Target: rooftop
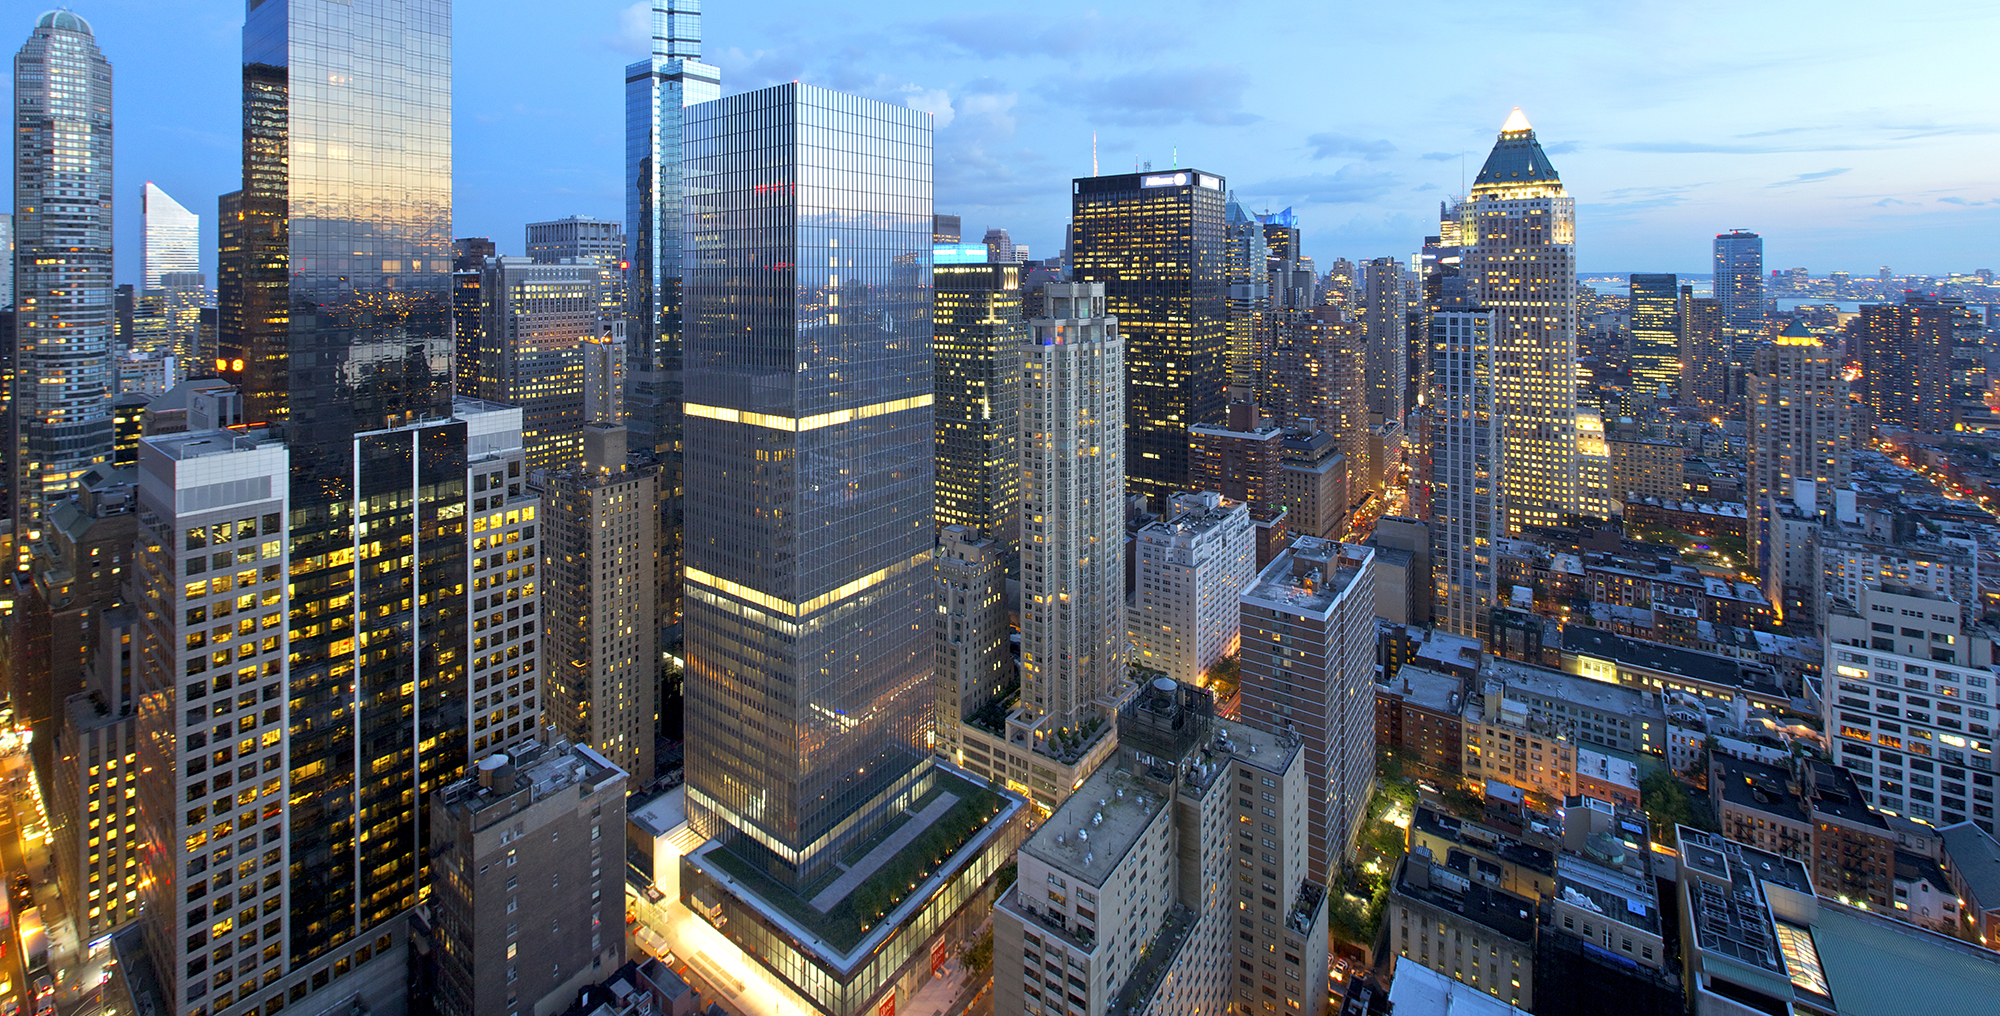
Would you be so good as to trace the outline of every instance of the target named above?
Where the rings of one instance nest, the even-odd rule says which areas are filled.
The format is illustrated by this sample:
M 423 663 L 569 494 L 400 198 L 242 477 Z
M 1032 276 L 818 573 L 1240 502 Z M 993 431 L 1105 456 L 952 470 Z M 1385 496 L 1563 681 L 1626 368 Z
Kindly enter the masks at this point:
M 1550 875 L 1556 872 L 1556 854 L 1551 850 L 1531 845 L 1483 824 L 1459 819 L 1420 805 L 1414 819 L 1416 831 L 1455 844 L 1477 850 L 1523 868 Z
M 1400 696 L 1405 703 L 1442 713 L 1457 714 L 1463 702 L 1465 682 L 1462 677 L 1444 673 L 1413 663 L 1399 668 L 1394 679 L 1387 684 L 1378 686 L 1383 693 Z
M 1981 907 L 2000 908 L 2000 841 L 1970 822 L 1962 822 L 1937 829 L 1951 866 L 1978 900 Z
M 1821 904 L 1809 932 L 1832 997 L 1841 1016 L 1885 1016 L 1920 1013 L 1930 1016 L 1969 1016 L 1992 1013 L 2000 993 L 2000 957 L 1981 948 L 1880 915 L 1849 907 Z
M 1516 701 L 1537 697 L 1627 716 L 1656 715 L 1653 697 L 1636 689 L 1496 657 L 1488 658 L 1481 674 L 1484 686 L 1489 689 L 1496 682 L 1504 685 L 1504 697 Z
M 1243 600 L 1269 608 L 1296 613 L 1326 613 L 1344 596 L 1374 553 L 1371 548 L 1311 537 L 1301 536 L 1266 567 L 1242 594 Z
M 473 817 L 473 828 L 481 829 L 510 816 L 526 806 L 576 786 L 586 794 L 594 793 L 603 785 L 614 782 L 622 783 L 628 774 L 587 746 L 558 739 L 548 744 L 531 743 L 514 748 L 510 753 L 494 753 L 477 762 L 476 774 L 444 787 L 443 800 L 447 810 L 463 810 Z M 525 801 L 519 797 L 522 791 L 529 792 Z
M 1658 934 L 1662 931 L 1660 907 L 1650 879 L 1638 877 L 1573 855 L 1565 855 L 1560 859 L 1558 874 L 1558 898 L 1624 924 Z
M 1521 1010 L 1472 986 L 1450 978 L 1418 963 L 1398 964 L 1388 995 L 1391 1010 L 1398 1016 L 1517 1016 Z
M 1771 881 L 1809 897 L 1812 893 L 1809 876 L 1801 863 L 1686 826 L 1677 826 L 1684 872 L 1681 880 L 1700 947 L 1778 974 L 1786 973 L 1763 885 Z
M 1169 802 L 1167 796 L 1147 791 L 1136 777 L 1111 764 L 1100 766 L 1022 846 L 1021 851 L 1095 887 L 1101 887 Z
M 1622 666 L 1677 676 L 1710 684 L 1776 694 L 1783 694 L 1763 670 L 1731 658 L 1669 645 L 1630 638 L 1603 630 L 1576 625 L 1565 625 L 1562 630 L 1562 650 L 1566 654 L 1608 659 Z
M 1397 895 L 1454 913 L 1516 942 L 1529 942 L 1533 939 L 1537 906 L 1535 901 L 1470 880 L 1450 870 L 1437 867 L 1424 858 L 1409 854 L 1402 862 L 1392 891 Z

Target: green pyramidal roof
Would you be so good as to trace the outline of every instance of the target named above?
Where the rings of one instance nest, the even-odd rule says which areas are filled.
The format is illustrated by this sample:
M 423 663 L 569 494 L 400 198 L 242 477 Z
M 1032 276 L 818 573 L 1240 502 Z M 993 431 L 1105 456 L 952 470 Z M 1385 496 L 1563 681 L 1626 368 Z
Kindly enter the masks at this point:
M 1507 120 L 1492 150 L 1475 180 L 1475 185 L 1538 182 L 1559 182 L 1559 177 L 1541 147 L 1525 116 L 1516 108 Z

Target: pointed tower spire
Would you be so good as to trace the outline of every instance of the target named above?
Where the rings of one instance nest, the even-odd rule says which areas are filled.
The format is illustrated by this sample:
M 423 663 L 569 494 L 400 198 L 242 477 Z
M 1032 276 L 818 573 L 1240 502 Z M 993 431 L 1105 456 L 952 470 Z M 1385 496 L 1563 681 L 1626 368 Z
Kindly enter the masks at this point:
M 1520 107 L 1514 107 L 1501 129 L 1503 133 L 1508 133 L 1532 130 L 1530 123 Z
M 1559 184 L 1559 177 L 1542 149 L 1528 120 L 1520 108 L 1515 106 L 1505 122 L 1493 148 L 1474 181 L 1473 190 L 1476 194 L 1484 187 L 1536 184 Z

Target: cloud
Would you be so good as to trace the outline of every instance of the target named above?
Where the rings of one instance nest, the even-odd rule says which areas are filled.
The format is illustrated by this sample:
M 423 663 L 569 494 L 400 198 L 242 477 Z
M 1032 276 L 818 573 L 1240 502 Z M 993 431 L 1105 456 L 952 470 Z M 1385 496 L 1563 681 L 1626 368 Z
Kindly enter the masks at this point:
M 1385 139 L 1370 141 L 1339 133 L 1321 132 L 1309 136 L 1305 141 L 1312 150 L 1312 158 L 1317 160 L 1340 156 L 1354 156 L 1370 161 L 1379 161 L 1397 150 L 1395 145 Z
M 1261 117 L 1242 109 L 1248 81 L 1245 72 L 1236 66 L 1211 65 L 1198 67 L 1149 69 L 1095 79 L 1075 78 L 1053 81 L 1044 87 L 1044 93 L 1053 100 L 1082 108 L 1086 119 L 1120 126 L 1165 126 L 1188 122 L 1219 126 L 1239 126 L 1257 122 Z
M 1621 216 L 1636 212 L 1684 204 L 1692 192 L 1709 185 L 1702 182 L 1668 185 L 1621 188 L 1605 192 L 1603 201 L 1583 203 L 1583 208 L 1593 213 L 1608 216 Z
M 1262 197 L 1308 204 L 1343 204 L 1372 202 L 1388 194 L 1400 183 L 1395 174 L 1383 171 L 1362 170 L 1352 163 L 1330 174 L 1318 173 L 1273 179 L 1241 188 L 1244 193 Z
M 902 87 L 904 105 L 909 108 L 933 113 L 935 130 L 949 127 L 957 114 L 949 95 L 944 89 L 927 89 L 915 84 L 909 84 Z
M 1603 146 L 1613 150 L 1644 153 L 1677 154 L 1768 154 L 1802 152 L 1871 150 L 1874 146 L 1858 145 L 1807 145 L 1795 146 L 1728 144 L 1683 141 L 1617 143 Z
M 652 39 L 651 0 L 640 0 L 618 11 L 616 31 L 602 40 L 607 47 L 617 52 L 635 56 L 646 56 L 652 53 Z
M 1564 141 L 1553 144 L 1544 147 L 1545 153 L 1551 155 L 1562 155 L 1574 153 L 1582 149 L 1582 143 L 1575 141 Z
M 1800 174 L 1792 179 L 1780 181 L 1766 186 L 1772 188 L 1793 186 L 1799 184 L 1820 182 L 1850 172 L 1852 168 L 1833 168 L 1821 171 Z
M 1971 207 L 1983 206 L 1995 203 L 1995 201 L 1969 201 L 1963 198 L 1952 196 L 1948 196 L 1937 199 L 1938 201 L 1962 206 Z
M 1915 203 L 1892 198 L 1886 197 L 1872 203 L 1875 207 L 1887 207 L 1903 205 L 1911 205 Z
M 966 120 L 980 120 L 987 131 L 1008 137 L 1014 133 L 1016 122 L 1013 112 L 1017 102 L 1017 95 L 1013 93 L 979 92 L 963 96 L 958 103 L 960 117 Z
M 1420 159 L 1431 161 L 1445 161 L 1460 158 L 1463 153 L 1440 152 L 1429 152 L 1421 154 Z
M 1023 20 L 1015 13 L 961 14 L 919 25 L 918 33 L 944 42 L 976 57 L 1074 57 L 1088 52 L 1151 53 L 1182 47 L 1188 40 L 1186 32 L 1175 24 L 1122 17 L 1106 18 L 1094 9 L 1077 14 L 1066 14 L 1059 23 L 1041 31 L 1022 31 Z

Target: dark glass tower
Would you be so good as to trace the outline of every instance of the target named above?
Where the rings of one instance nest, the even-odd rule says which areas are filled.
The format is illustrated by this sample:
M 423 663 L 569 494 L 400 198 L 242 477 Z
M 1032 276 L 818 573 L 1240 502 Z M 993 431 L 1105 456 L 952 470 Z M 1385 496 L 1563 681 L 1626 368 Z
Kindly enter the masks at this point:
M 983 262 L 977 263 L 939 263 L 934 267 L 935 305 L 934 317 L 937 523 L 965 525 L 1002 542 L 1010 561 L 1018 552 L 1020 485 L 1019 423 L 1022 376 L 1021 345 L 1027 336 L 1018 265 Z
M 1715 236 L 1713 259 L 1713 293 L 1719 304 L 1723 329 L 1733 339 L 1762 336 L 1764 330 L 1766 313 L 1763 271 L 1763 243 L 1760 234 L 1739 229 Z
M 1680 298 L 1677 276 L 1670 274 L 1635 274 L 1629 276 L 1631 328 L 1631 371 L 1634 388 L 1643 388 L 1649 396 L 1664 389 L 1677 394 L 1682 387 L 1680 353 Z
M 670 625 L 681 612 L 680 578 L 682 493 L 681 371 L 682 367 L 682 160 L 685 107 L 720 97 L 719 70 L 701 62 L 700 0 L 654 0 L 652 7 L 653 54 L 626 68 L 626 238 L 629 265 L 624 408 L 631 450 L 661 463 L 658 539 L 658 606 L 663 626 Z
M 7 454 L 17 470 L 10 513 L 20 534 L 39 527 L 46 508 L 75 488 L 85 471 L 111 457 L 114 330 L 112 263 L 112 73 L 85 19 L 63 9 L 42 14 L 15 58 L 13 246 L 10 268 L 16 300 L 17 376 L 25 382 L 16 388 L 14 425 Z
M 688 759 L 688 808 L 696 827 L 796 891 L 894 813 L 895 803 L 926 769 L 922 736 L 932 698 L 933 378 L 931 298 L 932 164 L 930 115 L 906 108 L 791 83 L 687 109 L 687 486 L 685 546 L 686 718 L 688 740 L 704 747 Z
M 1126 460 L 1128 493 L 1145 494 L 1155 509 L 1163 508 L 1170 494 L 1191 489 L 1190 425 L 1224 423 L 1227 400 L 1228 321 L 1226 261 L 1226 184 L 1222 177 L 1193 170 L 1077 178 L 1073 184 L 1072 280 L 1104 284 L 1109 315 L 1117 318 L 1126 341 Z
M 449 552 L 452 501 L 464 512 L 465 434 L 459 425 L 356 436 L 452 415 L 451 10 L 449 0 L 370 0 L 308 5 L 269 0 L 251 4 L 243 31 L 243 190 L 223 199 L 219 348 L 225 375 L 244 392 L 246 421 L 274 424 L 290 446 L 292 559 L 289 934 L 292 963 L 306 962 L 416 904 L 421 889 L 420 795 L 461 773 L 468 745 L 446 728 L 463 729 L 464 656 L 445 647 L 464 624 L 465 551 Z M 358 579 L 355 562 L 398 544 L 406 547 L 393 570 Z M 361 653 L 356 643 L 395 647 L 429 639 L 429 648 Z M 382 544 L 358 542 L 369 533 L 386 533 Z

